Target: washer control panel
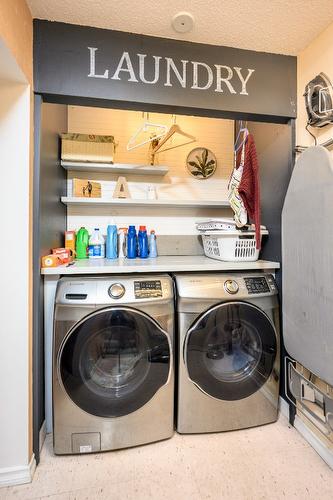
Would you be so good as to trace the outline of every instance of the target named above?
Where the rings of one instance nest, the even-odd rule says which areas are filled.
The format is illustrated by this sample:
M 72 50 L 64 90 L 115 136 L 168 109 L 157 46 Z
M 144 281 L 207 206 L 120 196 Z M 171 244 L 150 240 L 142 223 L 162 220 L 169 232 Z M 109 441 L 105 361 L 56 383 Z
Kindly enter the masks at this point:
M 162 285 L 160 280 L 150 280 L 148 281 L 134 281 L 134 290 L 135 298 L 138 299 L 158 297 L 162 297 L 163 295 L 162 289 Z
M 261 277 L 248 277 L 244 278 L 244 279 L 248 293 L 249 294 L 255 294 L 268 293 L 272 290 L 275 290 L 275 286 L 273 278 L 270 274 L 268 277 L 270 278 L 273 286 L 270 287 L 268 283 L 268 279 L 266 279 L 266 277 L 259 276 Z

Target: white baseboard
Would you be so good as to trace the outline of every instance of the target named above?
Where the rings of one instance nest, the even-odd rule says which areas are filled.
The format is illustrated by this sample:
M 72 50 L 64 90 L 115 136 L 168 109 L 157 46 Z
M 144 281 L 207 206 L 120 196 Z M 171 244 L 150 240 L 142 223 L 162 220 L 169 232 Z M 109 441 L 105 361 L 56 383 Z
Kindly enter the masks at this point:
M 322 442 L 305 424 L 297 415 L 295 417 L 294 426 L 303 437 L 315 450 L 331 469 L 333 469 L 333 454 Z
M 289 405 L 285 399 L 283 399 L 280 395 L 279 400 L 279 409 L 282 415 L 289 420 Z
M 328 465 L 333 470 L 333 454 L 331 450 L 327 448 L 324 444 L 299 417 L 295 414 L 294 427 L 302 436 L 315 450 L 320 456 Z M 289 404 L 281 397 L 279 397 L 279 407 L 281 414 L 289 420 Z
M 25 466 L 20 466 L 4 468 L 0 469 L 0 487 L 10 486 L 27 483 L 31 482 L 36 468 L 36 461 L 34 455 L 33 455 L 29 464 Z
M 39 452 L 41 452 L 46 436 L 46 420 L 44 420 L 39 432 Z

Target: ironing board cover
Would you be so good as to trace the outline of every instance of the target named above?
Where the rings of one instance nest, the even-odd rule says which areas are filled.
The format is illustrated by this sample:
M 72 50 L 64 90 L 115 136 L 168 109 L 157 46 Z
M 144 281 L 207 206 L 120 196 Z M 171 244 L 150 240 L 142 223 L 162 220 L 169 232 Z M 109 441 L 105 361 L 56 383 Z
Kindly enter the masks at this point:
M 282 307 L 284 341 L 288 353 L 305 367 L 331 385 L 333 385 L 333 163 L 329 152 L 321 146 L 311 147 L 301 154 L 295 165 L 285 200 L 282 215 L 283 309 Z

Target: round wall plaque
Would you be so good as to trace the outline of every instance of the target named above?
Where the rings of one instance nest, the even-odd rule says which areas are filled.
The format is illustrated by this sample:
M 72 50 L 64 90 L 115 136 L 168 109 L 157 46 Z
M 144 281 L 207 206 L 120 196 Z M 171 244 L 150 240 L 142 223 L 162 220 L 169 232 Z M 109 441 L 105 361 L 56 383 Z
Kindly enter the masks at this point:
M 201 147 L 197 147 L 192 150 L 188 155 L 186 161 L 186 166 L 189 173 L 194 177 L 201 180 L 206 179 L 214 174 L 216 170 L 217 166 L 217 161 L 215 156 L 213 152 L 206 148 Z

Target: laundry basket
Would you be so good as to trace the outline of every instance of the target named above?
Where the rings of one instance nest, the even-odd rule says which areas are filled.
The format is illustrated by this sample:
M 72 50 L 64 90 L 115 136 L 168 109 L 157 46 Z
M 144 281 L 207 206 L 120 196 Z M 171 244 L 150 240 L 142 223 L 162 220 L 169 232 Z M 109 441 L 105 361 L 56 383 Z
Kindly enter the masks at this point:
M 259 251 L 256 247 L 255 231 L 249 231 L 245 232 L 239 231 L 214 231 L 212 232 L 206 232 L 200 236 L 202 236 L 204 251 L 206 256 L 215 259 L 225 261 L 257 261 L 259 256 Z M 261 230 L 261 236 L 269 234 L 267 230 Z

